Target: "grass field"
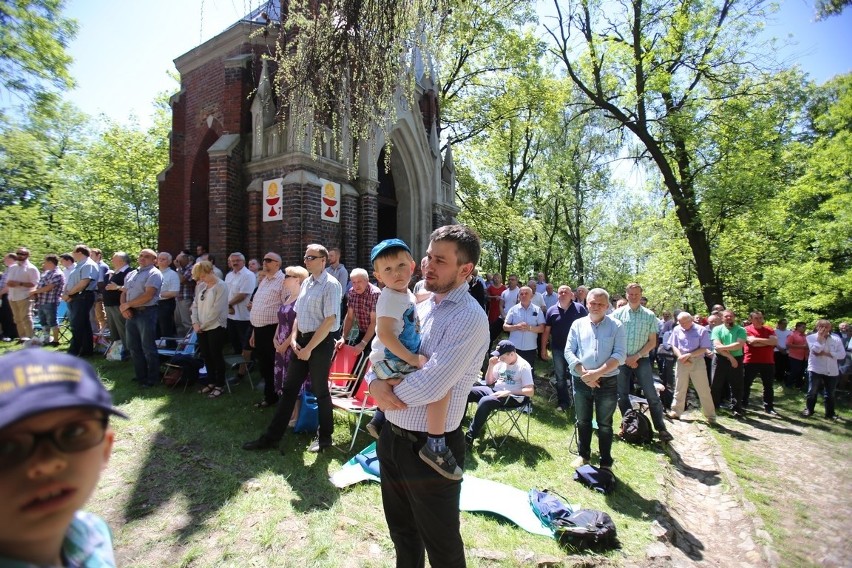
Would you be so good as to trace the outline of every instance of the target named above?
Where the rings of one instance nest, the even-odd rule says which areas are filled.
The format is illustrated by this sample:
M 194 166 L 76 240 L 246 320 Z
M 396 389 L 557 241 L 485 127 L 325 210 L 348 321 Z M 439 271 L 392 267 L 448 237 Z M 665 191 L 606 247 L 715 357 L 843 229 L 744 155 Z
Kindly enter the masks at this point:
M 327 479 L 347 461 L 351 429 L 346 417 L 336 414 L 334 439 L 337 449 L 316 455 L 305 452 L 311 438 L 287 433 L 279 452 L 246 453 L 239 446 L 260 434 L 271 414 L 251 406 L 261 397 L 244 382 L 233 393 L 211 401 L 191 388 L 185 393 L 160 386 L 142 391 L 132 380 L 131 364 L 99 360 L 94 361 L 115 401 L 132 419 L 112 421 L 117 435 L 113 457 L 88 508 L 106 517 L 114 532 L 117 558 L 121 566 L 393 566 L 394 553 L 382 512 L 378 483 L 363 483 L 339 491 Z M 621 483 L 614 494 L 604 497 L 573 482 L 569 443 L 574 427 L 565 413 L 558 414 L 542 388 L 536 394 L 530 426 L 530 445 L 512 437 L 499 452 L 481 443 L 467 456 L 466 473 L 526 490 L 532 487 L 553 489 L 573 503 L 611 513 L 618 529 L 621 548 L 595 560 L 606 565 L 627 557 L 643 559 L 646 546 L 653 540 L 649 526 L 661 508 L 659 477 L 668 460 L 657 445 L 641 448 L 618 442 L 614 445 L 615 472 Z M 462 529 L 470 566 L 516 566 L 541 558 L 560 559 L 570 553 L 548 538 L 532 535 L 501 519 L 483 514 L 461 513 Z M 356 450 L 372 440 L 361 432 Z

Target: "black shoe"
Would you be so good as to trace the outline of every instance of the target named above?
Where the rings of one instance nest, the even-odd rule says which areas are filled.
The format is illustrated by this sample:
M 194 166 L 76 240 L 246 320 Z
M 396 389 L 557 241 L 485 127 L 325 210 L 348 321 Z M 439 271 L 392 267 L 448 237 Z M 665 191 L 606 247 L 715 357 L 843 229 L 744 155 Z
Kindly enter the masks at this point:
M 452 480 L 461 480 L 464 472 L 459 468 L 451 450 L 447 447 L 443 452 L 435 452 L 430 449 L 427 442 L 419 451 L 419 455 L 422 460 L 440 474 L 445 477 Z
M 470 447 L 473 446 L 475 438 L 471 432 L 467 432 L 464 437 L 465 438 L 465 442 L 469 448 Z
M 263 436 L 255 440 L 247 442 L 242 445 L 242 449 L 251 451 L 260 450 L 265 450 L 274 449 L 277 445 L 277 443 Z
M 321 441 L 319 438 L 315 438 L 312 443 L 308 448 L 308 452 L 315 453 L 321 453 L 324 449 L 332 446 L 332 443 L 330 442 Z
M 801 416 L 806 417 L 810 417 L 813 413 L 813 412 L 806 408 L 801 412 Z
M 673 435 L 669 432 L 667 430 L 663 430 L 658 432 L 658 436 L 661 442 L 671 442 L 673 439 Z

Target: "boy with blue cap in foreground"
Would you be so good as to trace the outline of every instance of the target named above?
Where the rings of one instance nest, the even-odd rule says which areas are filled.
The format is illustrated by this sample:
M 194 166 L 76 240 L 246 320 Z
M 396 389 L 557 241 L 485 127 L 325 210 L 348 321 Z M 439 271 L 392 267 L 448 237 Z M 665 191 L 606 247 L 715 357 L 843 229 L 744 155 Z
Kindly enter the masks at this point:
M 416 264 L 405 241 L 395 238 L 383 240 L 372 249 L 371 256 L 375 278 L 384 285 L 376 305 L 376 337 L 373 342 L 370 357 L 373 372 L 378 379 L 399 381 L 407 374 L 415 371 L 424 365 L 427 359 L 418 353 L 421 341 L 420 328 L 416 307 L 417 297 L 407 288 Z M 446 442 L 444 429 L 450 398 L 449 392 L 443 399 L 429 404 L 426 410 L 427 442 L 419 451 L 420 458 L 443 476 L 455 480 L 461 479 L 463 473 Z
M 126 416 L 113 407 L 111 397 L 90 365 L 81 359 L 65 354 L 36 349 L 25 349 L 0 357 L 0 567 L 52 566 L 75 567 L 115 567 L 110 529 L 100 517 L 79 510 L 91 495 L 110 456 L 115 435 L 108 425 L 109 415 Z

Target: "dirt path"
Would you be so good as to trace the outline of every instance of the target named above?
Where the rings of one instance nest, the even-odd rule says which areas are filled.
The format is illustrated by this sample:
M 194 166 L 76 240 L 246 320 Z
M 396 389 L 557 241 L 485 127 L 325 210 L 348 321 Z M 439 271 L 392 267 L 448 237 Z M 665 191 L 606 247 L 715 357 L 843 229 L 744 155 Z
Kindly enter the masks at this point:
M 747 421 L 722 420 L 719 430 L 723 436 L 732 436 L 734 445 L 755 457 L 756 466 L 747 472 L 748 480 L 739 480 L 722 456 L 721 449 L 698 411 L 692 411 L 669 427 L 676 439 L 667 449 L 673 465 L 663 479 L 666 508 L 658 519 L 666 533 L 648 551 L 649 559 L 658 566 L 700 566 L 741 567 L 806 566 L 852 567 L 852 547 L 847 542 L 852 516 L 852 480 L 849 476 L 848 444 L 813 430 L 826 427 L 822 419 L 792 417 L 772 418 L 760 412 L 751 413 Z M 784 535 L 784 543 L 774 543 L 756 509 L 744 494 L 743 483 L 758 488 L 753 494 L 778 512 L 772 532 Z

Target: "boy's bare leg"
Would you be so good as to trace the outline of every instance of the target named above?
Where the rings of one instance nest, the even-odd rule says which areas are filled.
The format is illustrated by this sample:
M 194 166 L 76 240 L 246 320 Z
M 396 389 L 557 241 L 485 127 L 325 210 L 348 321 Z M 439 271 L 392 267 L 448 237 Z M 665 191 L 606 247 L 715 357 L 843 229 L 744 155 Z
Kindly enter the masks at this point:
M 450 399 L 450 392 L 442 399 L 427 405 L 426 414 L 427 432 L 430 436 L 437 437 L 443 437 L 445 433 L 445 425 Z
M 419 452 L 420 458 L 443 476 L 455 480 L 461 480 L 463 472 L 459 467 L 452 452 L 446 444 L 445 435 L 445 425 L 450 399 L 450 392 L 443 399 L 429 404 L 426 409 L 427 441 Z

